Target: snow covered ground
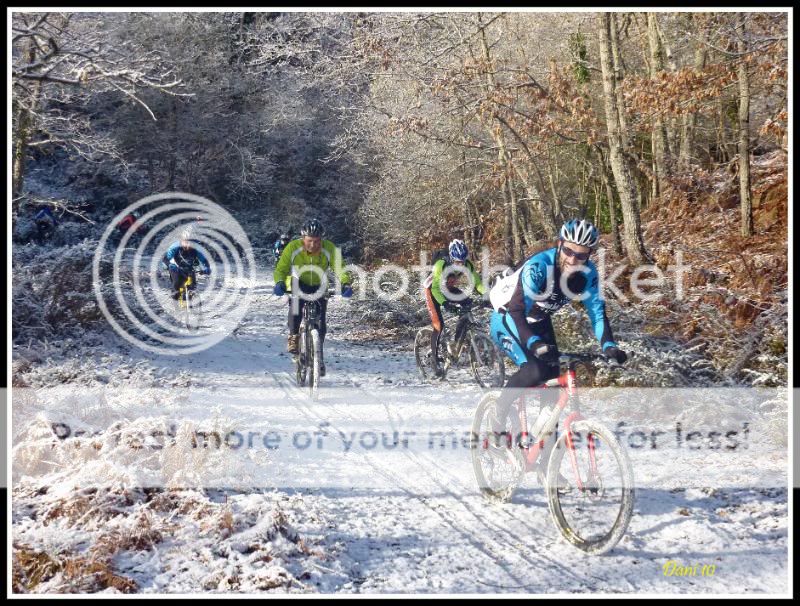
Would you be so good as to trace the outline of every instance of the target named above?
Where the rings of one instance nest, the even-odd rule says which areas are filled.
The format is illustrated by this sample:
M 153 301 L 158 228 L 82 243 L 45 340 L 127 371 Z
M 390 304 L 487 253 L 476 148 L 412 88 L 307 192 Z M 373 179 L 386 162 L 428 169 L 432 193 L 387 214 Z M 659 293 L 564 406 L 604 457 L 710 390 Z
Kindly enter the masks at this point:
M 16 586 L 36 592 L 131 591 L 149 593 L 257 592 L 390 593 L 694 593 L 789 594 L 786 427 L 774 422 L 787 412 L 779 397 L 712 395 L 693 403 L 683 394 L 680 411 L 655 394 L 609 393 L 607 404 L 585 409 L 614 428 L 619 418 L 627 421 L 625 440 L 636 429 L 661 430 L 668 438 L 657 448 L 629 448 L 639 488 L 632 523 L 619 545 L 605 556 L 586 556 L 564 541 L 550 518 L 544 492 L 530 476 L 508 504 L 489 503 L 477 491 L 467 448 L 448 440 L 469 431 L 474 409 L 483 394 L 464 372 L 432 386 L 420 383 L 409 344 L 352 338 L 354 322 L 347 300 L 331 299 L 325 355 L 328 371 L 319 400 L 313 401 L 295 384 L 292 363 L 286 352 L 286 303 L 272 296 L 271 268 L 261 268 L 250 308 L 236 333 L 210 349 L 188 356 L 165 357 L 130 348 L 127 367 L 154 367 L 155 384 L 119 388 L 110 364 L 107 385 L 65 385 L 36 392 L 15 392 L 13 411 L 13 536 Z M 747 449 L 678 448 L 670 436 L 677 419 L 685 428 L 739 430 L 748 423 Z M 251 443 L 236 449 L 194 448 L 188 445 L 199 430 Z M 134 441 L 157 430 L 174 435 L 175 444 Z M 53 437 L 53 423 L 71 431 L 67 440 Z M 447 435 L 444 446 L 429 440 L 432 431 Z M 409 438 L 408 446 L 391 442 L 395 434 Z

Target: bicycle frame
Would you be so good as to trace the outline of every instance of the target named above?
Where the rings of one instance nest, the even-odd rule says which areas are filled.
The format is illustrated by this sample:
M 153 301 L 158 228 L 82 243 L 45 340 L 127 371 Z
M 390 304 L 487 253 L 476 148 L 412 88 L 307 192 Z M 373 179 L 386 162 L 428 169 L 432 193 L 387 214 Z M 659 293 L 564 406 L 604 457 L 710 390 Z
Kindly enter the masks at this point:
M 182 284 L 179 288 L 179 301 L 182 305 L 184 302 L 184 295 L 189 289 L 193 282 L 192 274 L 191 272 L 187 274 L 185 279 Z
M 302 321 L 307 331 L 315 328 L 319 329 L 321 310 L 319 300 L 315 300 L 311 301 L 307 301 L 303 308 L 303 316 Z
M 457 363 L 466 341 L 466 337 L 470 328 L 478 328 L 478 324 L 475 320 L 472 309 L 469 309 L 460 314 L 453 332 L 454 336 L 460 332 L 460 337 L 453 342 L 453 354 L 446 350 L 447 357 L 446 370 L 452 364 Z
M 577 488 L 583 491 L 584 485 L 579 472 L 574 440 L 572 430 L 572 423 L 584 419 L 579 409 L 575 367 L 580 361 L 570 360 L 566 372 L 550 380 L 539 386 L 530 388 L 534 390 L 553 388 L 561 388 L 559 398 L 550 416 L 545 423 L 540 432 L 542 436 L 549 436 L 556 428 L 559 420 L 567 405 L 571 403 L 574 410 L 566 417 L 564 423 L 566 445 L 575 478 Z M 520 437 L 521 441 L 526 473 L 533 470 L 544 446 L 545 439 L 539 439 L 533 445 L 528 444 L 529 436 L 527 420 L 526 406 L 522 396 L 518 401 L 521 429 Z M 587 445 L 589 452 L 590 467 L 593 477 L 597 472 L 594 438 L 590 433 L 587 437 Z

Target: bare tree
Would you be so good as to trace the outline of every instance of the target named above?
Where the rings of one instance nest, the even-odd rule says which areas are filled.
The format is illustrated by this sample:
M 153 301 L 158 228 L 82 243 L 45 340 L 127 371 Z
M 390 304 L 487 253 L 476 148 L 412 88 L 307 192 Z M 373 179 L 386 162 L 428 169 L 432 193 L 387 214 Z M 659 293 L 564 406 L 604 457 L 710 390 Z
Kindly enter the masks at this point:
M 119 156 L 108 139 L 86 127 L 86 115 L 74 110 L 91 103 L 91 95 L 114 91 L 141 105 L 155 121 L 155 117 L 137 93 L 144 89 L 156 89 L 174 94 L 181 81 L 173 76 L 158 53 L 136 54 L 114 40 L 113 29 L 97 27 L 98 16 L 90 14 L 30 13 L 19 12 L 12 14 L 12 82 L 15 110 L 13 177 L 13 191 L 16 196 L 22 191 L 28 150 L 31 146 L 58 145 L 68 147 L 87 158 L 100 154 Z M 107 19 L 121 19 L 112 15 Z
M 616 96 L 614 74 L 612 66 L 610 36 L 611 17 L 609 13 L 599 13 L 597 18 L 599 37 L 598 35 L 609 145 L 609 157 L 621 203 L 625 227 L 624 242 L 627 255 L 631 263 L 638 265 L 648 260 L 642 238 L 639 210 L 641 203 L 639 191 L 624 155 Z
M 737 21 L 738 49 L 740 56 L 738 71 L 738 86 L 739 94 L 738 115 L 739 121 L 738 154 L 741 220 L 741 234 L 746 237 L 752 236 L 753 232 L 752 199 L 750 172 L 750 131 L 749 127 L 750 117 L 750 89 L 746 54 L 748 50 L 745 27 L 746 13 L 739 13 Z

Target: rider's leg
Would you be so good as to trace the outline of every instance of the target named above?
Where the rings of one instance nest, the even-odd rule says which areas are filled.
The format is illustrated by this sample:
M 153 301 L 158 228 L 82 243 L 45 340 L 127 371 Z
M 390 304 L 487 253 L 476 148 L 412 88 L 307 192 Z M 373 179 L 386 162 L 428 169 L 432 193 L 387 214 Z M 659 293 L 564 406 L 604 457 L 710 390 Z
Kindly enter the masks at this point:
M 427 288 L 425 292 L 426 300 L 426 304 L 430 317 L 433 330 L 431 336 L 431 358 L 437 371 L 439 370 L 439 365 L 437 357 L 439 342 L 444 323 L 440 305 L 435 299 L 432 294 L 431 288 Z
M 289 334 L 287 342 L 287 351 L 292 354 L 299 354 L 299 328 L 301 321 L 303 305 L 306 302 L 296 294 L 292 294 L 289 298 L 288 322 Z M 295 312 L 296 305 L 296 314 Z
M 179 290 L 182 284 L 186 274 L 174 265 L 169 265 L 169 272 L 172 290 L 172 298 L 177 300 L 179 295 Z
M 512 404 L 521 396 L 524 389 L 530 387 L 538 385 L 558 375 L 558 364 L 554 366 L 532 355 L 523 347 L 519 340 L 514 323 L 504 313 L 493 312 L 490 322 L 491 336 L 501 349 L 519 366 L 519 370 L 513 375 L 509 379 L 497 400 L 496 407 L 496 418 L 493 422 L 499 426 L 492 429 L 498 431 L 502 430 L 507 416 Z M 545 341 L 555 345 L 552 324 L 549 318 L 532 326 L 533 332 Z

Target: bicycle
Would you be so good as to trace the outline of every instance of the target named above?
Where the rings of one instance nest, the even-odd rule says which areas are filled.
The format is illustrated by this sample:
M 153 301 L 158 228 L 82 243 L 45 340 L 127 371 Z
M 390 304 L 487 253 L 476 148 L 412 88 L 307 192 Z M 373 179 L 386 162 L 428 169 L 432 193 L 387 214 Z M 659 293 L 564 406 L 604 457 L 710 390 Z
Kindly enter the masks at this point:
M 192 331 L 197 331 L 201 325 L 202 315 L 202 303 L 199 295 L 193 287 L 195 279 L 194 272 L 189 271 L 186 275 L 178 290 L 177 304 L 181 319 L 187 330 Z
M 308 381 L 311 398 L 317 400 L 319 393 L 319 383 L 322 361 L 322 348 L 320 330 L 322 314 L 321 300 L 330 298 L 334 293 L 334 289 L 328 289 L 322 297 L 311 300 L 306 300 L 303 306 L 300 328 L 300 351 L 295 357 L 297 383 L 299 387 L 304 387 Z
M 631 520 L 635 496 L 633 472 L 627 453 L 610 430 L 600 422 L 582 417 L 576 382 L 576 367 L 605 359 L 602 355 L 564 353 L 559 356 L 560 367 L 566 371 L 533 390 L 559 387 L 559 400 L 534 437 L 529 430 L 524 396 L 517 398 L 505 421 L 495 418 L 496 393 L 486 395 L 479 404 L 474 415 L 472 426 L 473 447 L 471 451 L 474 476 L 481 491 L 487 497 L 501 501 L 509 501 L 526 474 L 536 469 L 546 443 L 556 436 L 541 482 L 545 487 L 550 515 L 563 537 L 570 543 L 586 553 L 601 554 L 613 548 L 623 536 Z M 557 430 L 559 419 L 569 403 L 573 409 L 564 422 L 564 432 L 559 437 Z
M 503 356 L 489 336 L 485 334 L 485 328 L 475 318 L 471 302 L 469 298 L 456 307 L 458 316 L 455 331 L 455 339 L 451 344 L 449 329 L 444 326 L 438 345 L 437 356 L 443 361 L 441 378 L 445 380 L 448 370 L 452 367 L 459 367 L 466 362 L 465 355 L 469 357 L 469 364 L 476 382 L 482 387 L 502 387 L 505 379 L 505 366 Z M 433 328 L 429 326 L 420 329 L 415 336 L 414 351 L 416 363 L 423 380 L 427 380 L 429 374 L 433 375 L 434 364 L 430 345 Z M 490 303 L 484 302 L 480 307 L 488 307 Z

